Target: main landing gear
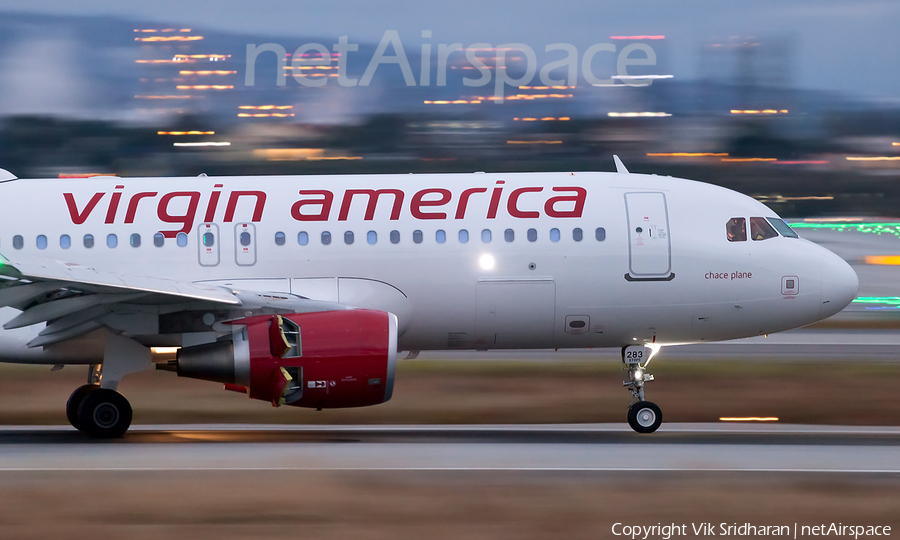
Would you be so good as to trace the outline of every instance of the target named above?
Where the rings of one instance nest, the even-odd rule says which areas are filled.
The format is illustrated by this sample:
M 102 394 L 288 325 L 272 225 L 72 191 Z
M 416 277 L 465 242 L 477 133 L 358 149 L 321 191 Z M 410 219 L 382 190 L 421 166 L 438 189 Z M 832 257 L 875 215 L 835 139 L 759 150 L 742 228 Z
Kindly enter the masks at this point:
M 662 414 L 660 408 L 653 403 L 644 400 L 644 384 L 654 380 L 653 376 L 645 371 L 650 358 L 650 349 L 642 346 L 629 346 L 622 349 L 622 360 L 628 372 L 628 380 L 622 382 L 632 395 L 633 399 L 628 411 L 628 423 L 633 430 L 639 433 L 651 433 L 657 430 L 662 422 Z
M 132 419 L 132 409 L 127 399 L 115 390 L 101 387 L 99 383 L 100 366 L 91 366 L 88 384 L 81 386 L 73 392 L 68 401 L 66 407 L 67 418 L 73 427 L 91 436 L 98 438 L 117 438 L 122 436 L 130 426 Z
M 87 383 L 74 391 L 67 402 L 66 411 L 69 422 L 77 429 L 95 438 L 117 438 L 123 436 L 132 422 L 132 409 L 126 398 L 116 391 L 119 383 L 125 375 L 151 369 L 152 363 L 150 349 L 126 337 L 110 333 L 106 338 L 106 345 L 102 364 L 91 365 Z

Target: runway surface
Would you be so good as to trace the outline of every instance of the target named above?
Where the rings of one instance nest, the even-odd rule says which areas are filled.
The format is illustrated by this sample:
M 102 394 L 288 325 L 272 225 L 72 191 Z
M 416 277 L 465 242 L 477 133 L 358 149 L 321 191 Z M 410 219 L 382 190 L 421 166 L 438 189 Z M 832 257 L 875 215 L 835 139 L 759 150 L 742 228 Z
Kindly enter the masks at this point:
M 665 424 L 656 434 L 640 436 L 621 424 L 572 425 L 424 426 L 337 426 L 251 425 L 135 426 L 123 440 L 93 441 L 67 427 L 25 426 L 0 428 L 0 471 L 204 471 L 403 470 L 418 471 L 713 471 L 876 474 L 900 474 L 900 428 L 755 424 Z

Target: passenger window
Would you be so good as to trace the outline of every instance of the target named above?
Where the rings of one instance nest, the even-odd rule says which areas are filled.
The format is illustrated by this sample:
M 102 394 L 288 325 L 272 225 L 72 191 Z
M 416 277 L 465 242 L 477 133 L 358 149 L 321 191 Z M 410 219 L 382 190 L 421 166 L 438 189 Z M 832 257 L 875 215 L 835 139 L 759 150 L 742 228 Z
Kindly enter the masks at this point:
M 390 234 L 390 240 L 392 244 L 398 244 L 400 241 L 400 235 L 399 231 L 395 230 L 392 230 Z
M 467 243 L 469 239 L 468 231 L 464 229 L 462 229 L 461 231 L 460 229 L 458 236 L 460 244 L 461 243 Z
M 513 242 L 515 237 L 515 234 L 513 229 L 506 229 L 504 232 L 504 238 L 506 242 Z
M 350 245 L 354 244 L 354 233 L 351 231 L 346 231 L 344 234 L 344 240 L 345 244 Z
M 286 237 L 284 233 L 282 232 L 276 232 L 275 237 L 275 244 L 279 246 L 280 246 L 284 245 L 286 241 Z
M 578 228 L 574 228 L 576 229 L 573 229 L 573 240 L 577 242 L 578 242 L 582 241 L 583 237 L 583 233 L 582 229 Z
M 605 228 L 600 227 L 595 229 L 595 237 L 597 241 L 604 241 L 606 237 L 606 233 Z
M 176 244 L 180 247 L 186 247 L 188 243 L 188 238 L 187 234 L 183 232 L 179 232 L 176 236 Z M 241 236 L 241 241 L 242 245 L 249 245 L 249 233 L 244 232 Z M 244 237 L 245 233 L 247 236 L 247 243 L 244 243 Z
M 727 238 L 729 242 L 746 241 L 747 237 L 746 232 L 746 226 L 745 219 L 741 217 L 742 218 L 733 218 L 727 222 L 726 227 Z
M 139 234 L 135 233 L 130 236 L 130 244 L 132 247 L 137 248 L 141 246 L 141 238 Z
M 423 242 L 423 234 L 421 230 L 417 230 L 413 231 L 413 239 L 414 243 L 419 244 Z
M 298 233 L 297 241 L 298 240 L 298 245 L 304 246 L 308 245 L 309 241 L 309 236 L 307 232 L 303 231 L 302 231 Z
M 109 234 L 107 237 L 107 246 L 110 248 L 116 248 L 118 243 L 117 236 L 114 234 Z
M 69 249 L 71 246 L 71 239 L 69 235 L 61 235 L 60 240 L 60 247 L 63 249 Z
M 560 239 L 560 233 L 559 229 L 555 228 L 552 228 L 550 232 L 550 238 L 552 242 L 558 242 Z
M 165 236 L 160 232 L 158 232 L 154 234 L 154 246 L 157 247 L 163 247 L 165 242 Z
M 206 247 L 213 247 L 215 244 L 215 235 L 211 232 L 207 232 L 203 234 L 202 239 L 203 245 Z
M 46 249 L 48 244 L 47 237 L 44 235 L 39 235 L 36 239 L 36 245 L 38 249 L 42 250 Z
M 240 244 L 245 247 L 249 246 L 251 243 L 251 236 L 249 232 L 244 231 L 240 234 L 239 239 Z M 181 245 L 180 242 L 179 245 Z
M 527 238 L 529 242 L 535 242 L 537 239 L 537 233 L 536 229 L 531 228 L 533 229 L 528 229 L 527 234 Z
M 89 234 L 88 234 L 84 236 L 83 240 L 83 244 L 85 248 L 89 248 L 89 249 L 94 247 L 94 239 L 93 235 Z
M 437 230 L 435 235 L 436 241 L 437 243 L 441 244 L 445 243 L 446 239 L 446 234 L 444 230 Z
M 759 217 L 751 217 L 750 220 L 751 238 L 755 241 L 768 239 L 779 236 L 778 234 L 765 218 Z
M 483 243 L 490 243 L 492 239 L 492 234 L 490 230 L 488 229 L 484 229 L 481 234 L 481 238 Z
M 367 243 L 370 245 L 375 245 L 377 242 L 377 233 L 374 231 L 369 231 L 367 234 Z
M 330 245 L 331 241 L 331 233 L 327 231 L 325 231 L 321 233 L 321 243 L 324 245 Z
M 23 248 L 24 246 L 24 240 L 22 236 L 21 235 L 17 235 L 13 237 L 13 247 L 18 250 Z
M 782 236 L 790 238 L 798 238 L 798 234 L 785 222 L 778 218 L 766 218 Z

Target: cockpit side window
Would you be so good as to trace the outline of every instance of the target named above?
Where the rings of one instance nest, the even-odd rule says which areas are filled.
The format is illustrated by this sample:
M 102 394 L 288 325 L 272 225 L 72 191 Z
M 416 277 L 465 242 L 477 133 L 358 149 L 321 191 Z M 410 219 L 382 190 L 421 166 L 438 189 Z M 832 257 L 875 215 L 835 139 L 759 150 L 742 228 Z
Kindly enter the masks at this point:
M 798 234 L 785 222 L 778 218 L 766 218 L 782 236 L 790 238 L 799 238 Z
M 729 220 L 726 225 L 726 234 L 729 242 L 738 242 L 747 240 L 746 227 L 746 222 L 744 217 L 737 217 Z
M 759 217 L 751 217 L 750 220 L 751 238 L 755 241 L 768 239 L 779 236 L 778 234 L 765 218 Z

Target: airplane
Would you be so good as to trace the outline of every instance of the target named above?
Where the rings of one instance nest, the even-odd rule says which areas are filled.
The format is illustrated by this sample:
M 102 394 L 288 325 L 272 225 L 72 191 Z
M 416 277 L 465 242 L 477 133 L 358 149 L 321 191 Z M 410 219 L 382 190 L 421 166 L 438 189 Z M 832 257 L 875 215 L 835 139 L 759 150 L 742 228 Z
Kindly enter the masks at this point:
M 132 422 L 132 407 L 117 388 L 124 376 L 154 368 L 216 383 L 257 400 L 316 409 L 368 406 L 386 402 L 392 397 L 398 351 L 519 349 L 620 348 L 631 402 L 627 422 L 637 433 L 653 433 L 663 421 L 660 407 L 645 399 L 648 362 L 664 346 L 759 336 L 808 325 L 839 312 L 857 296 L 858 280 L 850 265 L 827 249 L 800 238 L 776 213 L 754 199 L 721 187 L 673 177 L 630 173 L 616 155 L 616 172 L 498 173 L 219 177 L 46 179 L 24 180 L 0 169 L 0 362 L 89 366 L 87 383 L 74 391 L 66 404 L 67 418 L 76 429 L 96 438 L 122 437 Z

